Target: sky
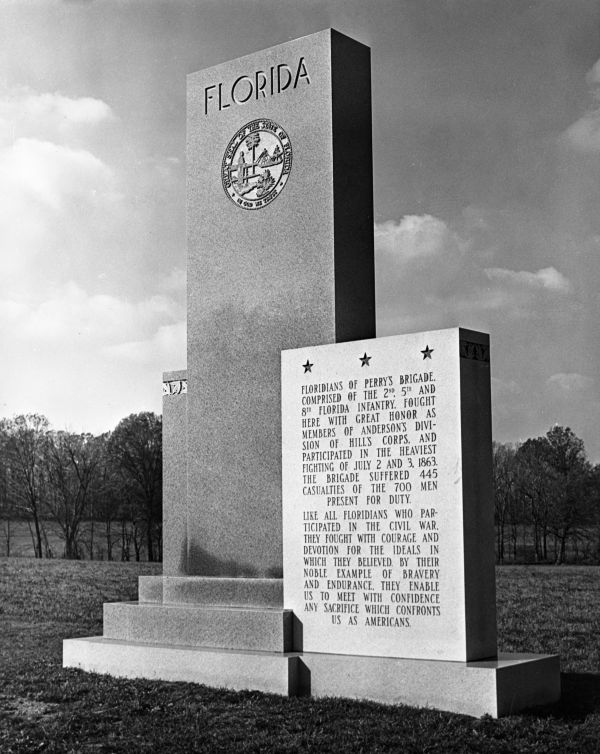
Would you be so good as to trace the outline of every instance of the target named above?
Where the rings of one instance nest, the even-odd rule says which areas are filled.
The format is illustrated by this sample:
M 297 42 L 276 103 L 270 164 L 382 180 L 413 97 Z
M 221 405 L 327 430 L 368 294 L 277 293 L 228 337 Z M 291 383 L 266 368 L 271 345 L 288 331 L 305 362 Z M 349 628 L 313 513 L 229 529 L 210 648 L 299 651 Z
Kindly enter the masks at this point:
M 161 372 L 186 367 L 185 78 L 188 73 L 332 26 L 372 48 L 377 334 L 381 336 L 458 326 L 491 333 L 493 437 L 509 443 L 544 434 L 555 422 L 569 427 L 584 440 L 591 461 L 600 462 L 600 353 L 598 336 L 600 265 L 600 4 L 595 0 L 321 0 L 1 0 L 0 15 L 0 416 L 34 412 L 45 414 L 54 428 L 99 433 L 111 429 L 129 413 L 161 410 Z

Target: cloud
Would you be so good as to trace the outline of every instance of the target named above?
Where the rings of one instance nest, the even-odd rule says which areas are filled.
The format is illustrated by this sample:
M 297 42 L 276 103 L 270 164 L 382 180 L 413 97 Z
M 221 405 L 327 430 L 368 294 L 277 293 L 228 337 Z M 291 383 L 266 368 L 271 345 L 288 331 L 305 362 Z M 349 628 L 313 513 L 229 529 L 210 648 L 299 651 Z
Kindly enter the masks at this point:
M 564 131 L 562 137 L 566 143 L 578 151 L 586 153 L 600 153 L 600 107 L 593 107 Z M 590 89 L 590 94 L 595 103 L 600 102 L 600 59 L 594 65 L 586 75 L 586 81 Z
M 3 396 L 0 402 L 0 414 L 31 411 L 44 412 L 52 422 L 58 420 L 61 426 L 98 432 L 112 428 L 122 416 L 133 411 L 146 410 L 160 411 L 160 377 L 163 370 L 185 366 L 186 355 L 185 310 L 177 298 L 158 293 L 135 302 L 115 295 L 91 294 L 72 280 L 55 289 L 52 296 L 37 304 L 0 297 L 0 333 L 3 349 Z
M 59 275 L 71 256 L 80 255 L 82 239 L 95 237 L 102 238 L 102 229 L 106 227 L 119 202 L 118 182 L 112 169 L 89 151 L 29 138 L 20 138 L 8 147 L 0 150 L 0 249 L 0 290 L 26 290 L 31 293 L 37 281 L 46 285 L 51 268 L 54 276 Z
M 87 150 L 75 149 L 36 139 L 20 138 L 9 148 L 0 153 L 0 190 L 4 190 L 6 201 L 27 201 L 30 209 L 30 202 L 39 202 L 53 210 L 63 210 L 65 201 L 70 198 L 79 202 L 83 201 L 94 202 L 99 192 L 106 191 L 113 176 L 112 170 Z
M 513 379 L 505 380 L 496 377 L 492 377 L 491 382 L 492 394 L 495 400 L 503 401 L 506 400 L 513 399 L 517 396 L 522 395 L 523 392 L 521 387 L 517 381 Z
M 178 235 L 174 224 L 180 220 L 169 198 L 180 177 L 181 165 L 176 158 L 144 151 L 143 145 L 126 146 L 111 127 L 119 120 L 108 104 L 94 97 L 72 97 L 59 93 L 37 93 L 27 87 L 0 87 L 0 329 L 3 353 L 3 392 L 0 398 L 0 415 L 31 411 L 44 413 L 59 425 L 99 432 L 110 428 L 126 413 L 141 410 L 160 410 L 160 374 L 165 369 L 185 366 L 185 272 L 178 260 L 184 232 Z
M 477 224 L 467 223 L 461 235 L 454 231 L 442 220 L 429 215 L 404 217 L 399 222 L 389 221 L 376 225 L 376 275 L 379 335 L 460 325 L 487 331 L 501 320 L 544 316 L 559 295 L 564 298 L 573 290 L 570 281 L 554 267 L 546 267 L 534 272 L 489 266 L 490 257 L 503 251 L 496 238 L 486 245 Z
M 590 377 L 576 373 L 557 373 L 548 378 L 546 382 L 547 387 L 556 388 L 565 393 L 576 393 L 585 391 L 590 389 L 595 383 L 594 379 Z
M 398 222 L 391 220 L 375 225 L 375 244 L 379 251 L 392 255 L 401 260 L 407 260 L 426 257 L 430 258 L 441 254 L 450 246 L 456 246 L 457 239 L 443 221 L 430 215 L 417 216 L 413 215 L 406 215 Z
M 488 279 L 492 281 L 498 281 L 505 284 L 534 289 L 543 289 L 563 294 L 571 292 L 571 285 L 568 279 L 565 277 L 553 267 L 549 267 L 536 271 L 538 272 L 516 271 L 499 268 L 486 268 L 484 272 Z
M 181 292 L 186 290 L 187 282 L 187 271 L 178 267 L 174 267 L 167 276 L 163 279 L 161 287 L 163 290 L 173 292 Z
M 591 69 L 587 72 L 586 77 L 586 82 L 590 88 L 592 96 L 597 100 L 600 100 L 600 60 L 598 60 Z
M 81 254 L 81 241 L 95 236 L 102 237 L 97 231 L 110 224 L 110 219 L 122 196 L 115 171 L 85 145 L 84 140 L 98 125 L 115 120 L 115 115 L 105 102 L 91 97 L 73 98 L 57 93 L 37 93 L 27 87 L 0 88 L 0 249 L 0 290 L 21 291 L 30 295 L 35 292 L 38 283 L 47 284 L 48 279 L 60 274 L 72 257 Z
M 587 113 L 581 118 L 567 128 L 563 135 L 567 142 L 576 150 L 588 153 L 600 153 L 600 107 Z
M 78 137 L 83 132 L 89 132 L 90 128 L 116 121 L 116 117 L 109 105 L 101 100 L 90 97 L 72 98 L 58 93 L 38 93 L 27 87 L 13 87 L 0 90 L 0 142 L 11 143 L 17 135 L 22 137 L 39 138 L 60 142 Z
M 106 347 L 102 350 L 106 355 L 123 363 L 132 363 L 144 365 L 156 364 L 163 369 L 173 369 L 185 363 L 187 342 L 187 328 L 186 321 L 182 320 L 173 324 L 161 326 L 147 339 L 128 342 Z
M 0 301 L 0 313 L 4 312 L 6 320 L 10 318 L 13 337 L 34 347 L 44 344 L 56 348 L 78 347 L 82 344 L 89 348 L 122 343 L 141 335 L 154 333 L 166 322 L 178 320 L 184 313 L 179 302 L 165 295 L 154 295 L 136 302 L 131 302 L 113 295 L 101 294 L 90 295 L 73 280 L 56 289 L 53 296 L 35 305 L 29 305 L 6 298 Z

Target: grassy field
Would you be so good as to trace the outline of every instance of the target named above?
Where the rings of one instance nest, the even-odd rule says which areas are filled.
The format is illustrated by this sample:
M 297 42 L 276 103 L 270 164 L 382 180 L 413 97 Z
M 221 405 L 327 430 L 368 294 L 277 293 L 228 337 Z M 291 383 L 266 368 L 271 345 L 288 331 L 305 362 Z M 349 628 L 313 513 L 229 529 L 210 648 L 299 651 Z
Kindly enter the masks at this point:
M 144 563 L 71 562 L 0 558 L 0 753 L 42 752 L 284 752 L 560 752 L 600 752 L 600 569 L 580 567 L 505 567 L 497 569 L 500 650 L 561 653 L 563 697 L 558 705 L 499 720 L 470 718 L 436 711 L 341 700 L 290 699 L 252 692 L 236 693 L 188 684 L 119 680 L 61 668 L 61 641 L 67 637 L 100 634 L 103 601 L 135 599 L 138 575 L 160 572 L 160 566 Z

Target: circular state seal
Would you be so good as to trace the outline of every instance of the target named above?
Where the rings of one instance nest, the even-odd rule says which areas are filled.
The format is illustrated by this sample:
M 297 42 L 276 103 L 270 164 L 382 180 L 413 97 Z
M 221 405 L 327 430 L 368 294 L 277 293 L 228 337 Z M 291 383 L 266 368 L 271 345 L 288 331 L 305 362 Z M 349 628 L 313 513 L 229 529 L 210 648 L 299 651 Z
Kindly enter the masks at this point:
M 270 119 L 257 119 L 241 127 L 229 142 L 222 161 L 222 182 L 226 194 L 238 207 L 250 210 L 263 208 L 272 202 L 282 191 L 289 177 L 292 164 L 292 149 L 289 137 L 283 128 Z

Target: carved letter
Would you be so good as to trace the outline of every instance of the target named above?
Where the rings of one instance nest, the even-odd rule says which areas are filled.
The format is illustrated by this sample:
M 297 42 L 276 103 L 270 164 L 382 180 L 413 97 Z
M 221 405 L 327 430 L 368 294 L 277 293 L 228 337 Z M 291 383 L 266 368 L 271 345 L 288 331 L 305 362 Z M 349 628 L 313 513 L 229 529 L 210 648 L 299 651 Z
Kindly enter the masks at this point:
M 300 78 L 305 78 L 307 84 L 310 84 L 309 76 L 305 65 L 305 61 L 304 57 L 301 57 L 298 66 L 294 83 L 293 88 L 296 88 Z

